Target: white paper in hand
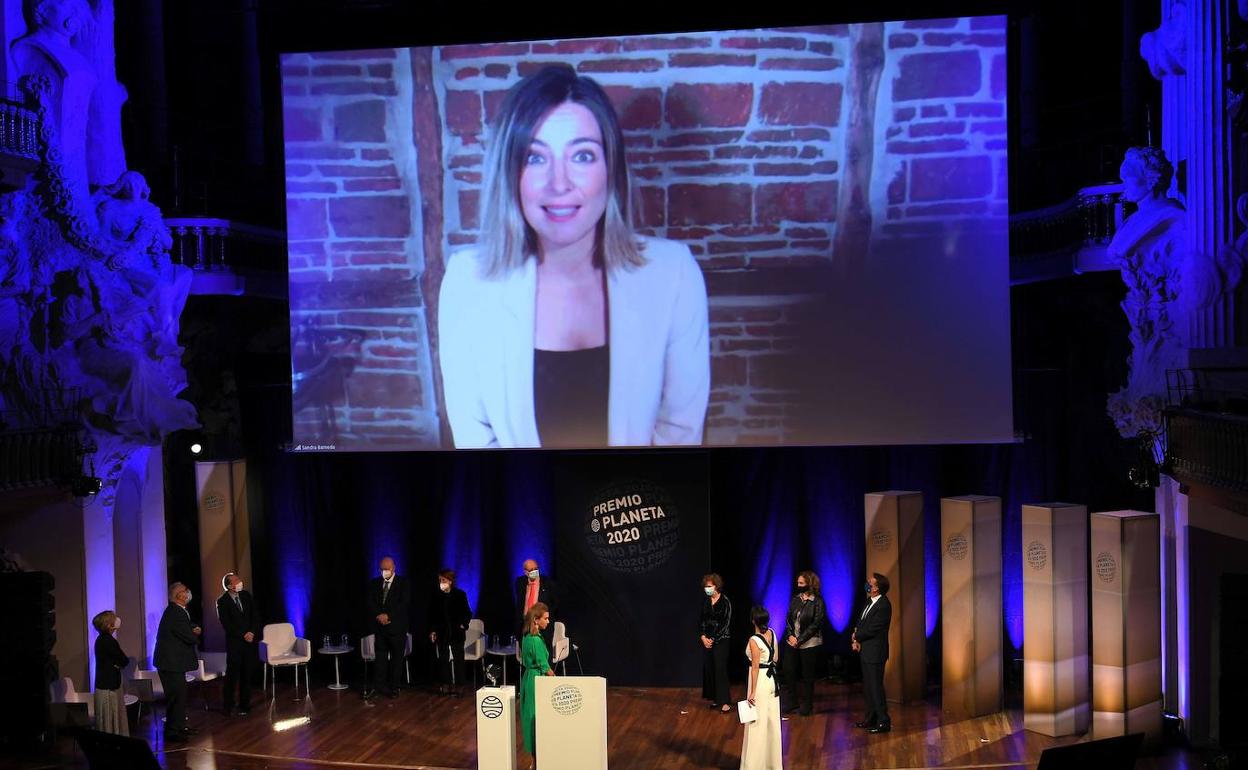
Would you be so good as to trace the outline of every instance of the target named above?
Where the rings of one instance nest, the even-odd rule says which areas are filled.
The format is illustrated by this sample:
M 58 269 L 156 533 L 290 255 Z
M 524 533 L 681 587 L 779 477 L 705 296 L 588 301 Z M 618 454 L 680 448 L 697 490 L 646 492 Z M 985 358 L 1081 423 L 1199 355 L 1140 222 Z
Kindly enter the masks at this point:
M 747 700 L 738 701 L 738 713 L 740 724 L 754 723 L 757 719 L 757 712 L 756 707 Z

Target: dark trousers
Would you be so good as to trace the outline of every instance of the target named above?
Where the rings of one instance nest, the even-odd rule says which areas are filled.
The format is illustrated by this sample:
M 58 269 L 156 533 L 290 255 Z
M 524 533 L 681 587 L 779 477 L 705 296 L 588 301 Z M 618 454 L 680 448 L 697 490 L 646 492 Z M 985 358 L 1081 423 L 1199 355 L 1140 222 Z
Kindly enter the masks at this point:
M 704 649 L 703 658 L 704 671 L 703 697 L 712 700 L 716 706 L 731 703 L 727 670 L 727 664 L 729 652 L 727 640 L 714 645 L 710 650 Z
M 236 691 L 238 708 L 245 710 L 250 707 L 252 682 L 258 661 L 256 646 L 240 640 L 227 641 L 226 670 L 223 689 L 223 707 L 228 711 L 234 707 Z
M 392 691 L 398 689 L 405 654 L 406 640 L 406 632 L 395 633 L 379 630 L 375 635 L 375 659 L 374 688 L 380 691 Z
M 464 673 L 465 669 L 463 657 L 464 645 L 462 640 L 446 643 L 440 639 L 435 645 L 435 677 L 440 684 L 455 685 L 462 685 L 464 681 Z
M 802 649 L 794 649 L 785 643 L 785 647 L 781 653 L 781 666 L 784 682 L 784 695 L 782 699 L 785 710 L 799 709 L 803 715 L 813 713 L 814 687 L 818 674 L 818 669 L 821 659 L 822 647 L 818 646 Z
M 185 672 L 176 672 L 159 669 L 158 673 L 165 696 L 166 703 L 165 732 L 172 732 L 181 731 L 187 727 L 186 713 L 187 691 L 187 683 L 185 677 Z
M 884 686 L 884 680 L 885 662 L 869 663 L 864 660 L 861 664 L 863 676 L 863 687 L 867 713 L 865 721 L 882 725 L 890 723 Z

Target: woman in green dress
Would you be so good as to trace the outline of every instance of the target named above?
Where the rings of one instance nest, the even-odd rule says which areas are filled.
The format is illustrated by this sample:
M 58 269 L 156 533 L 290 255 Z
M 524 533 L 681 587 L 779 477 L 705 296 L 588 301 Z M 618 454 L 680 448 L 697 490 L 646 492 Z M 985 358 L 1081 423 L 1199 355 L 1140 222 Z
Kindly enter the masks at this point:
M 523 675 L 521 683 L 521 717 L 523 737 L 525 749 L 536 759 L 535 722 L 535 679 L 538 675 L 553 676 L 555 672 L 550 668 L 548 653 L 545 641 L 541 634 L 550 623 L 550 614 L 546 605 L 538 601 L 529 609 L 525 616 L 524 628 L 526 633 L 522 641 L 521 652 L 521 661 L 523 668 Z

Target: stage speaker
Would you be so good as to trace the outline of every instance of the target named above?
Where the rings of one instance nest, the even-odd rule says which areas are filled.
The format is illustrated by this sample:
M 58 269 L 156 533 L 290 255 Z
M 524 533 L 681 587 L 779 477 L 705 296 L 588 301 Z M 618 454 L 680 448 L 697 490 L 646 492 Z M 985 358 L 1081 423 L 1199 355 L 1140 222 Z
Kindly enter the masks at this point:
M 1142 732 L 1149 746 L 1160 743 L 1162 726 L 1161 655 L 1160 519 L 1156 514 L 1133 511 L 1092 513 L 1090 563 L 1092 591 L 1092 736 L 1104 738 Z
M 49 684 L 58 677 L 58 664 L 51 651 L 55 642 L 54 600 L 51 593 L 56 584 L 51 574 L 44 572 L 0 573 L 0 616 L 5 619 L 6 633 L 0 635 L 0 659 L 5 662 L 0 668 L 0 691 L 8 694 L 0 700 L 0 736 L 17 742 L 34 740 L 47 731 L 50 696 Z
M 160 770 L 160 766 L 149 745 L 141 739 L 85 729 L 77 732 L 77 742 L 87 759 L 90 770 Z
M 1050 748 L 1043 751 L 1036 770 L 1133 770 L 1139 755 L 1144 736 L 1138 733 L 1124 736 L 1073 744 L 1066 746 Z
M 976 717 L 1000 711 L 1003 703 L 1001 507 L 1000 497 L 964 496 L 941 499 L 942 569 L 942 709 L 955 717 Z
M 889 658 L 885 670 L 885 689 L 887 698 L 892 701 L 911 702 L 923 699 L 926 689 L 926 635 L 923 515 L 923 498 L 920 492 L 889 491 L 865 494 L 866 572 L 888 576 L 891 586 L 888 596 L 892 609 L 889 637 Z
M 1024 580 L 1024 729 L 1056 737 L 1087 732 L 1090 723 L 1088 587 L 1088 518 L 1085 506 L 1061 503 L 1022 505 L 1022 568 Z

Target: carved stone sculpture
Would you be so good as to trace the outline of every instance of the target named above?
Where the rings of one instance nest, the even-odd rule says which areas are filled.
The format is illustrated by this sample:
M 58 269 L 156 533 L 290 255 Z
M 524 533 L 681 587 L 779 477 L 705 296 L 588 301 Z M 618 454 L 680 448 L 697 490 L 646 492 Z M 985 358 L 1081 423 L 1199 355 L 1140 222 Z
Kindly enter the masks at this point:
M 1186 73 L 1187 20 L 1188 12 L 1185 3 L 1179 2 L 1173 5 L 1169 16 L 1158 29 L 1148 32 L 1141 36 L 1140 45 L 1140 54 L 1149 66 L 1151 74 L 1159 80 L 1167 76 L 1178 76 Z
M 1165 403 L 1167 370 L 1184 367 L 1186 317 L 1191 298 L 1183 299 L 1184 275 L 1190 272 L 1185 263 L 1188 257 L 1184 206 L 1165 196 L 1174 170 L 1161 151 L 1155 148 L 1130 148 L 1119 171 L 1124 185 L 1123 197 L 1139 206 L 1137 211 L 1125 220 L 1109 245 L 1109 255 L 1119 266 L 1128 292 L 1121 305 L 1130 325 L 1131 351 L 1127 386 L 1109 397 L 1108 410 L 1122 436 L 1156 435 L 1161 429 L 1161 410 Z

